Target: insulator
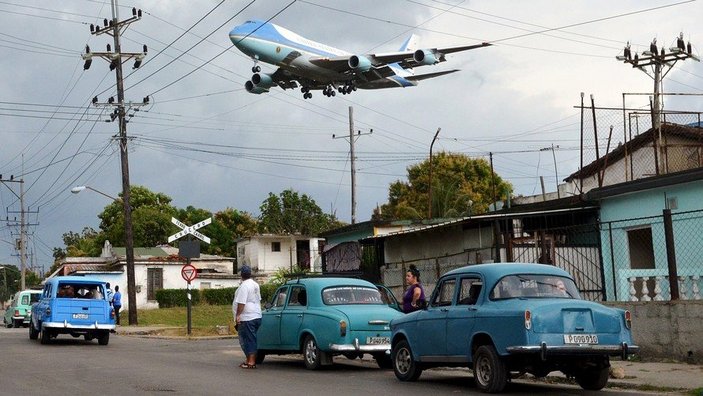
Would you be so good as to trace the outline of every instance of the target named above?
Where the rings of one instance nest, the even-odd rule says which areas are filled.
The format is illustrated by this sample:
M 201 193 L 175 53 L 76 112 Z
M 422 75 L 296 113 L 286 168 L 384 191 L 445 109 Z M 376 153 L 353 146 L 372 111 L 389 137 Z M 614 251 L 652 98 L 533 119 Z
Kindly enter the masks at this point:
M 148 95 L 147 96 L 143 98 L 143 103 L 145 104 L 149 103 L 149 101 L 150 99 Z
M 137 11 L 135 7 L 134 8 L 133 6 L 132 11 L 133 16 L 136 16 L 137 15 Z
M 114 24 L 114 21 L 112 20 L 109 21 L 109 25 L 111 28 Z
M 143 46 L 143 53 L 146 54 L 147 52 L 147 46 L 145 43 Z
M 650 45 L 650 52 L 654 55 L 656 55 L 658 52 L 658 50 L 656 45 L 653 41 Z
M 661 53 L 660 53 L 662 57 L 665 56 L 665 50 L 663 46 L 661 49 Z
M 635 67 L 638 63 L 638 55 L 639 54 L 635 53 L 634 60 L 634 62 L 633 60 Z
M 140 19 L 142 16 L 142 11 L 143 10 L 139 9 L 137 15 Z
M 107 51 L 107 52 L 111 52 L 111 45 L 109 43 L 106 45 Z
M 688 42 L 687 45 L 686 49 L 688 54 L 691 55 L 692 53 L 692 47 L 690 42 Z
M 90 51 L 90 48 L 87 44 L 86 47 L 86 54 L 88 54 L 92 51 Z
M 111 61 L 111 62 L 109 66 L 110 70 L 111 71 L 115 70 L 115 69 L 117 65 L 117 61 L 115 60 Z
M 104 26 L 107 27 L 108 25 L 108 21 L 109 20 L 105 19 L 104 19 L 103 23 L 104 21 Z
M 95 27 L 92 23 L 90 26 L 90 29 L 91 33 L 94 33 Z
M 84 65 L 84 70 L 88 70 L 90 67 L 92 63 L 92 59 L 88 58 L 90 59 L 86 59 Z
M 97 104 L 98 100 L 98 97 L 96 96 L 92 99 L 92 103 L 95 104 Z
M 624 51 L 624 55 L 627 60 L 631 59 L 631 51 L 629 47 L 625 47 Z
M 114 99 L 115 101 L 114 97 L 111 96 L 108 100 L 109 105 L 110 104 L 114 103 Z

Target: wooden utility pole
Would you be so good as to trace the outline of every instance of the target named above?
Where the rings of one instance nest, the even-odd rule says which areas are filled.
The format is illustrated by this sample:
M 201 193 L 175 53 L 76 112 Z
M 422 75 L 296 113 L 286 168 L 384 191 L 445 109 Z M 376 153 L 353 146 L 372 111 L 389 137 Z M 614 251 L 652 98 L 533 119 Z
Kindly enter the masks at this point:
M 351 176 L 351 224 L 356 224 L 356 189 L 355 148 L 355 141 L 359 136 L 373 134 L 373 128 L 367 133 L 362 133 L 358 130 L 355 136 L 354 131 L 353 107 L 349 106 L 349 133 L 348 140 L 350 145 L 350 154 Z M 348 139 L 345 136 L 337 136 L 333 134 L 333 139 L 340 138 Z
M 438 128 L 435 134 L 430 146 L 429 159 L 429 171 L 428 194 L 428 220 L 432 218 L 432 170 L 433 172 L 432 163 L 432 158 L 433 146 L 442 128 Z

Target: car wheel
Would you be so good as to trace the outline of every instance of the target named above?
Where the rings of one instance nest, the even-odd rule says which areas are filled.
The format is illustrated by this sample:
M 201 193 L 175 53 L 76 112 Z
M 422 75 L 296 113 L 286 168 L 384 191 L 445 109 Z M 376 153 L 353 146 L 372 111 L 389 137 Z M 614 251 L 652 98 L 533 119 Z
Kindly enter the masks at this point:
M 381 353 L 383 354 L 378 354 L 374 355 L 374 358 L 379 368 L 384 369 L 389 369 L 393 368 L 393 363 L 391 358 L 390 355 L 389 355 L 385 353 Z
M 320 351 L 317 345 L 315 338 L 311 335 L 307 335 L 304 341 L 303 352 L 304 362 L 307 369 L 314 370 L 319 369 L 321 365 L 321 356 L 323 352 Z
M 46 329 L 44 329 L 43 326 L 40 330 L 40 343 L 43 344 L 47 344 L 49 343 L 51 338 L 51 334 L 50 330 Z
M 30 320 L 29 327 L 29 338 L 30 340 L 34 340 L 38 339 L 39 332 L 37 331 L 31 321 Z
M 2 320 L 5 322 L 5 326 L 8 328 L 12 328 L 12 321 L 8 322 L 4 319 Z
M 501 392 L 507 384 L 507 371 L 504 363 L 492 345 L 483 345 L 478 348 L 474 355 L 473 362 L 473 368 L 475 381 L 478 388 L 482 391 L 489 393 L 494 393 Z
M 605 387 L 609 378 L 609 368 L 606 364 L 605 368 L 600 366 L 587 368 L 579 372 L 575 377 L 577 383 L 585 390 L 599 390 Z
M 415 381 L 420 377 L 422 370 L 414 359 L 411 348 L 406 340 L 402 340 L 393 347 L 391 355 L 391 359 L 394 372 L 397 378 L 402 381 Z
M 108 345 L 109 341 L 110 335 L 109 331 L 103 331 L 98 337 L 98 341 L 99 345 Z
M 265 359 L 266 353 L 264 350 L 258 350 L 256 355 L 256 359 L 255 360 L 256 364 L 260 364 L 263 363 L 264 359 Z

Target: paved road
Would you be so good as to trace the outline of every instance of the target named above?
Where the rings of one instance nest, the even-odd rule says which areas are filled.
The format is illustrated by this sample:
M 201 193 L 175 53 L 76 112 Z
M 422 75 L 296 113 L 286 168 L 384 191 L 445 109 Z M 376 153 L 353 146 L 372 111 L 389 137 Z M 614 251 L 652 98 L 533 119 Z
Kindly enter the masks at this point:
M 82 339 L 62 335 L 48 346 L 29 340 L 27 328 L 11 329 L 0 328 L 0 394 L 37 395 L 73 395 L 120 394 L 161 395 L 165 394 L 200 395 L 282 395 L 294 392 L 312 395 L 345 395 L 400 394 L 405 395 L 478 394 L 471 376 L 467 370 L 451 369 L 427 370 L 416 383 L 404 383 L 397 380 L 391 371 L 378 369 L 373 361 L 350 361 L 344 358 L 336 359 L 337 364 L 322 371 L 309 371 L 305 369 L 299 356 L 269 357 L 256 370 L 243 370 L 236 366 L 244 360 L 236 339 L 194 340 L 155 339 L 113 335 L 108 346 L 99 346 L 96 341 L 87 342 Z M 626 393 L 609 390 L 601 392 L 584 392 L 579 388 L 567 386 L 551 386 L 520 382 L 509 384 L 506 394 L 598 395 Z

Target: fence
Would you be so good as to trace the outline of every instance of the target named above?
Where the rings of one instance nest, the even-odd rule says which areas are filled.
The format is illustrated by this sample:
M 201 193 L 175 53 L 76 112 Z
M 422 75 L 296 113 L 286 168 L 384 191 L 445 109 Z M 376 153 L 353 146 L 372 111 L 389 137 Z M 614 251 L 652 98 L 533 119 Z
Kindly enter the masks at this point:
M 703 222 L 703 210 L 676 213 L 672 214 L 670 210 L 664 210 L 662 215 L 602 223 L 600 228 L 602 241 L 602 253 L 608 292 L 608 300 L 629 301 L 701 300 L 701 292 L 703 272 L 703 237 L 700 232 Z

